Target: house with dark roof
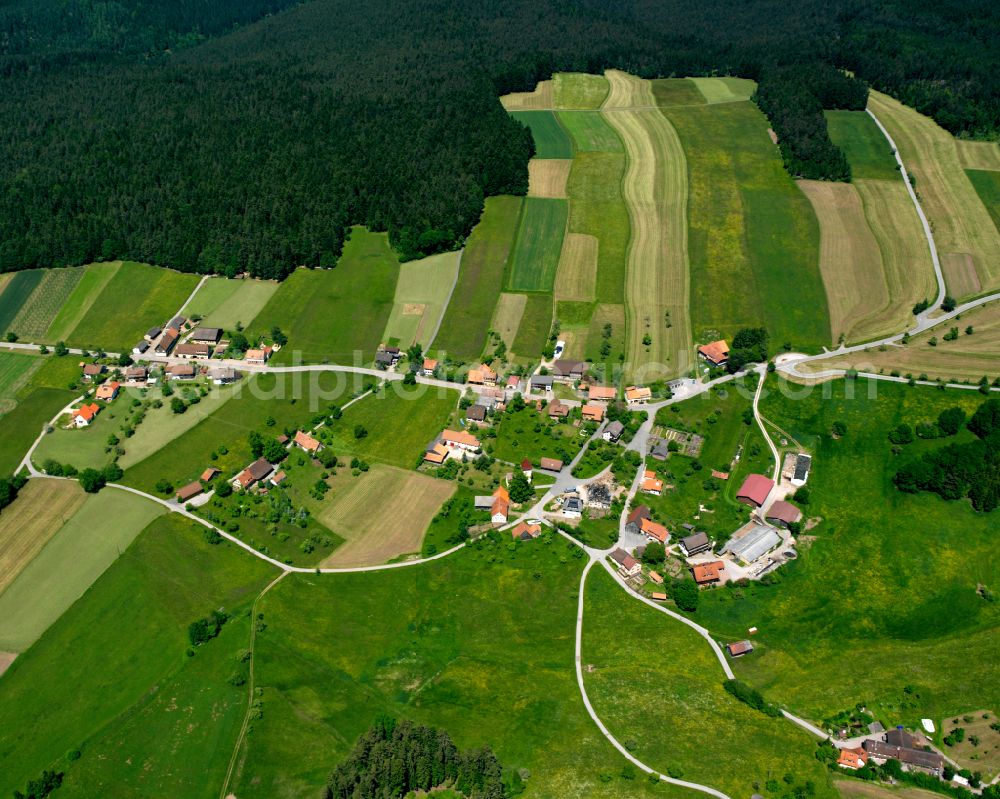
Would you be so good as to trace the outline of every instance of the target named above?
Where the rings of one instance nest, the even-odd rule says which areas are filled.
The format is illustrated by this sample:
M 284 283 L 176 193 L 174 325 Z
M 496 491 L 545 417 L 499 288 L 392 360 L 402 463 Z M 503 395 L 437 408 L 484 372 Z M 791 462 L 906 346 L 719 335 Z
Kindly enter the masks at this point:
M 737 500 L 754 508 L 758 508 L 764 505 L 775 484 L 770 478 L 759 474 L 749 474 L 736 494 Z
M 181 330 L 187 322 L 186 318 L 180 315 L 173 317 L 168 323 L 167 326 L 168 329 L 173 329 L 177 331 Z
M 650 510 L 647 505 L 637 505 L 628 515 L 624 529 L 626 533 L 636 534 L 641 534 L 641 529 L 640 524 L 643 519 L 650 519 L 651 515 Z
M 487 415 L 487 409 L 485 406 L 478 404 L 469 406 L 466 410 L 466 418 L 467 420 L 479 423 L 485 422 Z
M 162 327 L 154 326 L 148 330 L 144 337 L 146 341 L 151 342 L 161 335 L 162 331 Z
M 572 493 L 565 496 L 562 507 L 562 512 L 564 516 L 572 518 L 581 518 L 584 507 L 582 498 L 577 493 Z
M 708 536 L 705 532 L 697 532 L 692 535 L 680 539 L 680 547 L 686 558 L 709 551 L 711 547 L 711 542 Z
M 149 347 L 149 343 L 145 340 L 141 340 L 134 345 L 132 349 L 132 355 L 142 356 L 148 351 Z
M 928 771 L 938 775 L 943 767 L 944 761 L 942 755 L 936 752 L 919 748 L 914 737 L 899 727 L 889 731 L 880 739 L 866 739 L 862 745 L 865 752 L 871 757 L 883 761 L 892 758 L 905 765 Z
M 617 564 L 619 573 L 624 577 L 632 577 L 641 573 L 641 564 L 624 550 L 620 548 L 616 548 L 610 555 L 611 559 Z
M 540 391 L 546 393 L 553 391 L 554 378 L 550 375 L 532 375 L 530 379 L 530 387 L 532 391 Z
M 811 468 L 811 457 L 807 454 L 803 453 L 799 453 L 796 458 L 793 476 L 791 481 L 794 486 L 801 486 L 806 484 Z
M 553 374 L 556 379 L 570 382 L 581 379 L 586 370 L 586 363 L 582 362 L 564 359 L 559 359 L 554 362 L 553 367 Z
M 783 500 L 777 500 L 771 504 L 766 514 L 766 520 L 773 524 L 787 528 L 789 524 L 795 523 L 800 521 L 802 517 L 802 513 L 800 509 L 788 502 Z
M 222 339 L 222 329 L 214 327 L 197 327 L 189 337 L 189 341 L 193 343 L 200 343 L 215 346 Z
M 621 437 L 624 432 L 624 425 L 619 421 L 616 420 L 611 422 L 606 426 L 602 436 L 605 441 L 612 442 L 617 442 Z
M 250 488 L 258 482 L 269 476 L 273 470 L 273 466 L 264 458 L 259 458 L 243 470 L 232 480 L 233 488 L 246 490 Z
M 668 444 L 665 440 L 659 439 L 652 443 L 649 454 L 653 458 L 660 461 L 665 461 L 669 456 L 669 449 Z

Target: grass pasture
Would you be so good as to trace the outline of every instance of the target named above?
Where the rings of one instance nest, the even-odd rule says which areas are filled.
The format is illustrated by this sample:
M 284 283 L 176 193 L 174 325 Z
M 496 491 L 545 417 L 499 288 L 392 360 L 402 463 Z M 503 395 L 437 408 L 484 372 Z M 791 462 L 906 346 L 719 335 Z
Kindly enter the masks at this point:
M 881 93 L 872 90 L 869 99 L 869 107 L 891 134 L 909 171 L 914 175 L 921 202 L 933 228 L 937 246 L 942 254 L 970 256 L 973 267 L 972 275 L 967 272 L 964 266 L 965 259 L 942 258 L 946 283 L 951 294 L 957 299 L 1000 287 L 1000 263 L 995 256 L 1000 250 L 1000 234 L 962 167 L 955 139 L 929 118 Z
M 398 258 L 389 246 L 387 233 L 370 233 L 362 227 L 354 227 L 335 268 L 327 270 L 298 269 L 285 279 L 249 328 L 255 334 L 266 335 L 275 324 L 288 335 L 288 343 L 272 360 L 285 366 L 298 357 L 304 362 L 366 365 L 371 361 L 384 333 L 393 305 L 399 270 Z
M 566 185 L 572 164 L 572 159 L 540 159 L 534 158 L 529 160 L 529 182 L 528 197 L 535 197 L 557 199 L 566 199 Z
M 494 309 L 503 284 L 505 268 L 512 248 L 516 240 L 522 197 L 499 196 L 486 199 L 483 215 L 469 236 L 460 263 L 458 280 L 443 318 L 440 329 L 432 344 L 433 349 L 447 354 L 454 358 L 470 361 L 479 357 L 483 350 Z
M 603 112 L 596 111 L 557 111 L 557 116 L 564 129 L 568 131 L 574 143 L 576 152 L 623 152 L 623 144 L 615 130 L 606 120 Z
M 83 273 L 73 290 L 52 321 L 46 334 L 46 339 L 54 342 L 60 340 L 68 341 L 72 332 L 88 312 L 107 285 L 122 267 L 122 261 L 92 264 L 77 268 Z
M 20 313 L 36 288 L 40 284 L 46 270 L 27 270 L 18 272 L 6 283 L 0 296 L 0 334 L 12 330 L 16 331 L 13 327 L 13 323 Z
M 437 330 L 459 271 L 462 251 L 438 254 L 401 264 L 392 308 L 383 337 L 383 341 L 391 341 L 404 349 L 417 342 L 426 350 Z
M 54 415 L 74 398 L 74 393 L 67 390 L 42 387 L 36 388 L 29 382 L 14 408 L 0 417 L 0 474 L 10 474 L 16 468 L 31 445 Z
M 511 255 L 507 289 L 517 291 L 551 291 L 555 280 L 568 214 L 568 205 L 565 200 L 547 199 L 530 197 L 525 199 L 520 221 L 516 244 Z
M 34 373 L 45 361 L 39 356 L 17 352 L 0 351 L 0 416 L 12 409 L 16 404 L 16 397 L 21 389 Z
M 967 174 L 978 195 L 988 211 L 998 229 L 1000 229 L 1000 172 L 969 169 Z
M 46 334 L 51 324 L 80 281 L 84 273 L 84 268 L 43 269 L 41 279 L 24 303 L 9 325 L 24 341 L 46 340 Z
M 586 359 L 594 361 L 615 362 L 619 360 L 619 355 L 625 353 L 626 339 L 626 312 L 624 304 L 604 303 L 599 302 L 595 307 L 591 320 L 586 347 Z M 604 340 L 603 332 L 605 324 L 612 324 L 612 334 L 610 340 L 612 348 L 608 358 L 603 358 L 600 353 Z
M 564 239 L 554 286 L 554 294 L 557 300 L 564 301 L 591 302 L 595 299 L 600 242 L 595 236 L 582 233 L 567 233 Z
M 86 496 L 77 483 L 73 481 L 34 479 L 22 488 L 14 503 L 0 513 L 0 596 L 51 538 L 75 513 L 83 503 Z
M 998 718 L 994 712 L 980 709 L 972 712 L 942 720 L 939 728 L 944 736 L 957 727 L 965 731 L 965 739 L 951 746 L 945 744 L 942 748 L 948 755 L 962 766 L 971 770 L 982 772 L 985 782 L 989 782 L 1000 770 L 1000 732 L 995 728 Z M 973 738 L 978 739 L 974 744 Z
M 141 531 L 155 518 L 166 511 L 163 507 L 151 501 L 118 489 L 107 488 L 95 495 L 88 496 L 82 504 L 49 539 L 40 552 L 23 567 L 18 575 L 0 596 L 0 651 L 24 651 L 80 597 L 122 553 Z
M 523 358 L 534 359 L 539 357 L 544 347 L 552 326 L 553 312 L 553 299 L 551 294 L 545 293 L 533 293 L 528 295 L 512 349 L 515 354 Z
M 901 176 L 890 145 L 871 117 L 865 111 L 824 111 L 831 140 L 844 152 L 850 166 L 853 179 L 900 180 Z
M 977 170 L 1000 171 L 1000 143 L 993 141 L 956 140 L 960 160 L 963 167 L 967 170 Z
M 596 712 L 619 741 L 632 741 L 634 756 L 661 772 L 682 773 L 684 778 L 711 786 L 733 796 L 748 795 L 774 775 L 793 774 L 802 783 L 809 779 L 815 786 L 815 797 L 836 797 L 827 768 L 814 758 L 815 744 L 810 735 L 780 718 L 770 718 L 733 698 L 721 686 L 725 677 L 711 649 L 696 631 L 628 597 L 604 570 L 596 566 L 587 577 L 582 653 L 585 685 Z
M 532 92 L 518 92 L 505 95 L 500 98 L 503 107 L 509 111 L 539 109 L 551 109 L 554 104 L 555 88 L 553 80 L 546 80 L 538 83 Z
M 441 506 L 456 491 L 455 483 L 377 463 L 370 471 L 356 478 L 345 475 L 343 481 L 337 480 L 322 511 L 318 515 L 319 520 L 346 541 L 321 564 L 326 567 L 343 567 L 377 565 L 407 554 L 420 552 L 424 533 Z
M 711 333 L 729 338 L 741 327 L 765 326 L 776 346 L 789 341 L 796 349 L 815 350 L 831 342 L 827 300 L 819 267 L 819 228 L 812 206 L 782 166 L 779 152 L 767 134 L 768 122 L 758 109 L 744 101 L 701 106 L 661 108 L 677 131 L 687 159 L 689 180 L 688 225 L 692 324 L 696 341 Z
M 688 79 L 694 84 L 705 99 L 706 103 L 710 104 L 743 101 L 749 100 L 757 88 L 754 80 L 731 77 L 696 77 Z
M 673 106 L 702 105 L 706 104 L 705 96 L 694 81 L 688 78 L 673 79 L 657 79 L 652 81 L 653 94 L 657 105 L 661 107 Z
M 598 109 L 609 92 L 608 80 L 602 76 L 582 73 L 557 73 L 553 76 L 554 92 L 554 106 L 560 109 Z
M 280 286 L 277 282 L 252 279 L 232 280 L 220 277 L 213 277 L 204 283 L 197 293 L 185 307 L 184 314 L 188 316 L 200 314 L 203 318 L 200 324 L 232 330 L 238 324 L 247 325 L 256 318 Z
M 672 125 L 657 109 L 616 110 L 607 117 L 625 144 L 627 164 L 622 190 L 629 213 L 631 229 L 626 286 L 628 322 L 626 351 L 630 377 L 644 382 L 665 376 L 673 376 L 690 368 L 691 329 L 688 308 L 687 204 L 688 200 L 687 167 L 681 143 Z M 640 96 L 653 93 L 647 82 L 617 73 L 613 84 L 629 80 L 646 86 L 620 90 L 618 94 Z M 651 344 L 643 343 L 648 335 Z
M 163 324 L 177 312 L 200 279 L 197 275 L 182 273 L 140 263 L 124 262 L 111 278 L 67 338 L 67 343 L 86 348 L 128 352 L 150 327 Z
M 6 766 L 0 775 L 0 789 L 7 795 L 51 766 L 67 774 L 58 794 L 67 797 L 185 796 L 209 799 L 217 795 L 247 703 L 246 687 L 230 684 L 230 677 L 246 668 L 237 657 L 249 640 L 248 604 L 277 571 L 226 542 L 209 546 L 200 527 L 174 513 L 155 520 L 89 590 L 8 670 L 0 684 L 0 713 L 7 722 L 0 732 L 0 757 Z M 187 656 L 189 623 L 220 607 L 233 616 L 217 637 Z M 73 748 L 82 751 L 81 759 L 68 763 L 64 755 Z
M 495 439 L 488 439 L 486 445 L 491 455 L 501 460 L 517 464 L 526 458 L 537 464 L 542 457 L 558 458 L 566 464 L 577 454 L 585 441 L 579 434 L 579 430 L 571 425 L 551 419 L 535 410 L 533 406 L 529 405 L 517 412 L 503 412 L 496 429 L 497 435 Z
M 552 110 L 532 110 L 530 111 L 512 111 L 511 115 L 518 121 L 527 126 L 530 130 L 535 143 L 536 151 L 535 157 L 541 159 L 569 159 L 573 157 L 573 143 Z
M 499 295 L 491 324 L 491 329 L 497 332 L 509 350 L 513 348 L 514 342 L 524 313 L 528 295 L 504 292 Z

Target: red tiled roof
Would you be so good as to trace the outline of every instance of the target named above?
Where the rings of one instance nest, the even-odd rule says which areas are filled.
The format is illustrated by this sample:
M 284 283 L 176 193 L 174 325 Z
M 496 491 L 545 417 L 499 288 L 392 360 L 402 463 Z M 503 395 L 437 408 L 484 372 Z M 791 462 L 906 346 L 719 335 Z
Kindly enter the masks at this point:
M 717 581 L 721 579 L 721 574 L 725 567 L 724 562 L 720 561 L 708 562 L 710 563 L 695 564 L 692 568 L 692 572 L 696 583 L 700 584 Z
M 698 347 L 698 353 L 714 364 L 718 365 L 727 360 L 729 352 L 729 346 L 725 340 L 718 340 L 708 344 Z

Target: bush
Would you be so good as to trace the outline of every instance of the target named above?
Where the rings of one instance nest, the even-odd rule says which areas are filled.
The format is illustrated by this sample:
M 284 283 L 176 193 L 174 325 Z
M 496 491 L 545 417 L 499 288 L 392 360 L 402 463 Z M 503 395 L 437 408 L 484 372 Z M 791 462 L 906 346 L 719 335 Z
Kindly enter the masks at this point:
M 217 636 L 228 619 L 228 615 L 220 611 L 213 611 L 209 616 L 191 623 L 188 630 L 190 643 L 194 646 L 200 645 L 212 639 Z
M 217 484 L 215 490 L 215 495 L 221 498 L 225 498 L 231 496 L 233 492 L 233 487 L 228 481 L 220 480 Z
M 86 493 L 98 493 L 105 485 L 105 478 L 102 472 L 92 468 L 84 468 L 79 475 L 79 483 Z
M 781 713 L 778 707 L 766 701 L 760 692 L 738 680 L 730 679 L 723 682 L 725 690 L 742 702 L 766 715 L 773 717 L 779 717 Z

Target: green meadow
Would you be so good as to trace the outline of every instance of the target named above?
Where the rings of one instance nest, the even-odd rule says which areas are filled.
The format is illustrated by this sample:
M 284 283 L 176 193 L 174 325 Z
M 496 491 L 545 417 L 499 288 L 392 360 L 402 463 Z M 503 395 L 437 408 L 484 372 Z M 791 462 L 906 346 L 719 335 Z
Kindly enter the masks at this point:
M 145 264 L 124 262 L 107 283 L 78 323 L 67 336 L 66 342 L 74 346 L 120 352 L 130 350 L 150 327 L 162 325 L 177 313 L 200 279 L 197 275 L 181 273 Z
M 557 116 L 564 129 L 568 131 L 574 143 L 576 152 L 623 152 L 624 148 L 620 138 L 613 128 L 605 120 L 601 111 L 593 111 L 580 110 L 576 111 L 558 111 Z
M 579 429 L 569 424 L 550 419 L 529 405 L 520 411 L 516 412 L 504 412 L 495 426 L 496 438 L 485 439 L 486 451 L 494 457 L 507 462 L 518 464 L 525 458 L 537 465 L 542 457 L 560 458 L 566 465 L 577 454 L 586 439 L 579 435 Z
M 515 243 L 522 201 L 521 197 L 499 196 L 486 199 L 482 217 L 469 236 L 461 258 L 458 279 L 438 333 L 432 344 L 433 349 L 447 354 L 453 358 L 471 361 L 479 357 L 483 350 L 497 298 L 502 288 L 505 269 L 510 252 Z
M 514 291 L 551 291 L 557 271 L 568 214 L 568 204 L 566 200 L 527 197 L 524 202 L 516 243 L 510 259 L 510 266 L 506 289 Z
M 512 349 L 518 356 L 532 360 L 538 358 L 544 348 L 552 327 L 553 302 L 552 295 L 548 293 L 533 293 L 527 295 L 526 305 L 513 344 Z
M 239 324 L 245 326 L 255 319 L 280 286 L 277 282 L 251 279 L 233 280 L 220 277 L 212 277 L 204 283 L 193 298 L 184 308 L 184 315 L 189 316 L 198 315 L 203 317 L 200 324 L 232 330 Z
M 123 266 L 121 261 L 93 264 L 77 268 L 82 274 L 70 294 L 63 303 L 51 322 L 45 338 L 49 341 L 69 340 L 70 335 L 93 305 L 104 288 Z
M 97 494 L 90 496 L 0 596 L 0 651 L 24 651 L 79 598 L 122 553 L 142 530 L 155 518 L 164 512 L 164 508 L 157 503 L 118 489 L 106 488 Z M 30 508 L 18 508 L 19 512 L 30 512 Z
M 155 519 L 98 580 L 29 650 L 18 658 L 0 681 L 0 714 L 6 720 L 0 732 L 0 789 L 7 796 L 49 767 L 66 773 L 60 797 L 217 796 L 247 703 L 246 688 L 230 678 L 247 673 L 240 656 L 249 641 L 248 604 L 278 571 L 227 542 L 208 545 L 199 526 L 175 514 Z M 217 638 L 200 646 L 189 656 L 188 624 L 220 608 L 232 616 Z M 65 755 L 79 749 L 80 759 L 72 761 Z
M 573 672 L 575 615 L 581 562 L 569 543 L 557 537 L 524 544 L 481 542 L 444 559 L 423 566 L 369 574 L 292 575 L 274 588 L 261 603 L 267 629 L 258 637 L 256 668 L 263 714 L 249 733 L 232 790 L 240 799 L 311 797 L 378 714 L 386 713 L 447 729 L 460 748 L 490 744 L 505 767 L 528 770 L 526 797 L 681 797 L 680 791 L 621 776 L 624 761 L 608 744 L 584 711 Z M 319 607 L 321 614 L 302 611 Z
M 651 81 L 653 93 L 657 103 L 661 107 L 672 106 L 703 105 L 707 102 L 705 97 L 692 80 L 687 78 L 673 79 L 658 79 Z
M 996 514 L 976 514 L 966 501 L 947 502 L 931 494 L 908 495 L 896 491 L 891 478 L 900 464 L 924 451 L 945 445 L 949 440 L 917 440 L 895 455 L 886 433 L 902 422 L 912 425 L 935 419 L 942 409 L 958 405 L 971 412 L 983 398 L 978 393 L 841 380 L 811 388 L 770 382 L 761 412 L 815 454 L 806 517 L 817 521 L 803 547 L 804 555 L 778 572 L 778 585 L 707 591 L 696 614 L 698 621 L 722 637 L 744 637 L 747 627 L 758 626 L 755 654 L 736 663 L 735 670 L 769 697 L 813 719 L 823 719 L 862 701 L 886 724 L 918 724 L 921 717 L 932 718 L 999 704 L 1000 698 L 993 672 L 1000 653 L 1000 608 L 978 596 L 977 585 L 1000 586 L 1000 552 L 996 545 Z M 847 434 L 837 439 L 829 432 L 838 420 L 847 426 Z M 959 441 L 973 437 L 962 430 Z
M 977 193 L 989 212 L 996 226 L 1000 231 L 1000 172 L 995 171 L 977 170 L 965 170 Z
M 573 157 L 573 144 L 554 112 L 546 110 L 538 111 L 516 111 L 510 112 L 511 116 L 529 128 L 535 143 L 536 149 L 535 157 L 545 159 L 568 159 Z
M 291 364 L 296 356 L 309 363 L 333 363 L 369 365 L 382 338 L 392 308 L 399 269 L 398 258 L 389 245 L 387 233 L 370 233 L 363 227 L 354 227 L 334 269 L 298 269 L 283 282 L 249 328 L 253 335 L 268 335 L 273 326 L 279 326 L 288 337 L 288 343 L 272 360 L 278 364 Z
M 810 202 L 784 170 L 779 153 L 767 134 L 767 118 L 749 102 L 721 102 L 715 105 L 661 108 L 681 137 L 689 167 L 688 245 L 691 274 L 691 316 L 696 342 L 712 334 L 730 338 L 741 327 L 764 326 L 769 330 L 774 346 L 789 342 L 795 349 L 816 350 L 832 341 L 826 296 L 819 269 L 819 226 Z
M 888 141 L 865 111 L 837 111 L 824 111 L 830 138 L 846 155 L 854 179 L 880 179 L 891 180 L 900 179 L 900 173 Z
M 612 733 L 648 765 L 666 773 L 716 788 L 735 798 L 762 791 L 768 781 L 790 773 L 798 784 L 813 783 L 816 797 L 837 798 L 829 770 L 815 758 L 815 738 L 782 718 L 770 718 L 735 699 L 722 688 L 725 676 L 713 651 L 699 634 L 687 626 L 629 597 L 607 572 L 598 566 L 587 577 L 582 653 L 585 685 L 594 708 Z
M 581 73 L 557 73 L 553 76 L 555 104 L 558 109 L 596 109 L 600 107 L 609 92 L 609 82 L 603 75 L 596 75 Z
M 44 362 L 43 358 L 35 355 L 12 352 L 0 351 L 0 414 L 10 410 L 16 402 L 15 398 L 18 391 L 27 381 L 35 370 L 39 368 Z
M 446 307 L 460 267 L 462 251 L 437 254 L 401 264 L 395 295 L 394 303 L 383 338 L 405 350 L 417 342 L 424 350 L 428 349 Z

